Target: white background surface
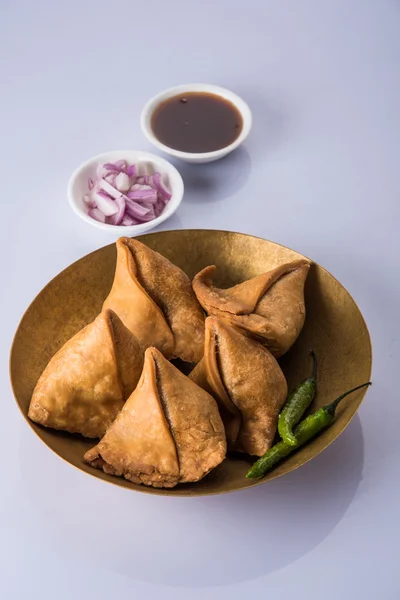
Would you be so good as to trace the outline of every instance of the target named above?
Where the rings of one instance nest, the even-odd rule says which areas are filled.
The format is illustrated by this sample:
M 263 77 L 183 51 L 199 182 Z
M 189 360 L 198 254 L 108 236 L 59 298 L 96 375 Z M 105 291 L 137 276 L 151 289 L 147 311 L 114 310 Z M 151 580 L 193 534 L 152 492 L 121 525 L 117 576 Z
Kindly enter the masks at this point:
M 0 112 L 1 218 L 1 394 L 0 597 L 9 600 L 40 597 L 44 600 L 127 598 L 208 599 L 274 598 L 395 600 L 399 598 L 398 551 L 400 491 L 399 464 L 399 308 L 399 277 L 400 3 L 395 0 L 295 0 L 289 1 L 186 0 L 29 2 L 0 0 Z M 171 499 L 132 493 L 91 478 L 60 460 L 37 439 L 20 416 L 9 388 L 7 362 L 12 337 L 23 311 L 48 280 L 73 261 L 113 239 L 82 222 L 71 211 L 64 196 L 70 172 L 85 159 L 100 152 L 124 147 L 151 149 L 139 131 L 139 113 L 146 100 L 161 89 L 192 80 L 224 85 L 245 97 L 254 112 L 254 129 L 245 146 L 223 162 L 202 166 L 180 166 L 187 190 L 182 206 L 164 228 L 206 227 L 243 231 L 289 245 L 325 266 L 348 288 L 361 308 L 371 331 L 374 354 L 373 387 L 349 428 L 323 455 L 288 476 L 247 492 L 201 499 Z

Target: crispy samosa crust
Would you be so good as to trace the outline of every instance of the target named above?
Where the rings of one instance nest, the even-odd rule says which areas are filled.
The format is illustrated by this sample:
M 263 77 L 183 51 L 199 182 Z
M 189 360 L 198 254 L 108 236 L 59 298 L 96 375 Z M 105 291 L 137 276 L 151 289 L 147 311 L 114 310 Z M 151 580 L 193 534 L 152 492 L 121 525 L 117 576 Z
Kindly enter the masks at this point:
M 112 310 L 105 310 L 92 322 L 71 338 L 54 356 L 39 379 L 32 396 L 28 414 L 33 421 L 45 426 L 74 433 L 78 433 L 91 438 L 101 437 L 117 415 L 139 380 L 143 364 L 143 352 L 137 340 Z
M 130 481 L 158 487 L 173 487 L 179 483 L 199 481 L 225 458 L 226 450 L 226 442 L 224 429 L 215 400 L 201 388 L 191 381 L 163 357 L 156 348 L 146 349 L 143 372 L 137 387 L 126 403 L 122 411 L 99 443 L 84 455 L 84 459 L 94 467 L 101 468 L 107 473 L 123 476 Z
M 189 375 L 192 380 L 212 394 L 217 401 L 226 431 L 228 449 L 244 452 L 259 457 L 272 445 L 276 431 L 278 415 L 287 395 L 287 382 L 276 360 L 268 350 L 256 341 L 242 334 L 240 330 L 214 317 L 207 317 L 206 322 L 206 336 L 204 356 L 202 360 Z
M 214 315 L 244 330 L 250 335 L 266 346 L 274 356 L 278 357 L 283 355 L 293 344 L 297 338 L 304 324 L 305 318 L 304 286 L 310 266 L 308 261 L 303 259 L 281 265 L 270 271 L 228 289 L 220 289 L 213 286 L 212 281 L 216 266 L 208 266 L 195 276 L 193 280 L 193 288 L 200 303 L 209 315 Z
M 111 308 L 118 314 L 124 323 L 138 339 L 144 349 L 154 345 L 168 358 L 179 358 L 188 362 L 198 362 L 202 357 L 204 342 L 204 317 L 203 312 L 193 292 L 190 280 L 184 272 L 161 255 L 134 239 L 124 237 L 117 240 L 117 261 L 114 281 L 110 292 L 104 303 L 104 308 Z

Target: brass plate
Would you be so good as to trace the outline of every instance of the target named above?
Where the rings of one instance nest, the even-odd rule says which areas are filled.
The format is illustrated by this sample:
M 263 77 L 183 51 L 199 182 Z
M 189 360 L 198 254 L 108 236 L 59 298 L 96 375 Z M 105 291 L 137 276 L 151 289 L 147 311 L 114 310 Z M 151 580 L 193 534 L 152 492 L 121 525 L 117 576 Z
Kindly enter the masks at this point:
M 74 263 L 53 279 L 39 294 L 27 310 L 17 330 L 11 351 L 10 366 L 11 380 L 16 400 L 24 417 L 42 441 L 61 457 L 85 472 L 123 487 L 154 494 L 182 496 L 196 496 L 229 492 L 261 484 L 291 471 L 316 456 L 332 443 L 348 424 L 358 408 L 365 394 L 364 390 L 354 393 L 341 403 L 333 426 L 281 464 L 262 480 L 247 480 L 245 475 L 251 463 L 250 459 L 243 457 L 229 457 L 201 482 L 181 485 L 171 490 L 157 489 L 136 485 L 122 478 L 110 476 L 84 463 L 81 456 L 95 443 L 80 437 L 44 428 L 30 421 L 26 415 L 33 389 L 39 376 L 54 353 L 77 331 L 96 317 L 111 286 L 116 258 L 115 244 L 111 244 L 96 251 Z M 368 330 L 359 309 L 350 295 L 338 281 L 323 268 L 314 264 L 310 270 L 306 286 L 307 323 L 293 348 L 280 361 L 290 389 L 309 374 L 311 365 L 308 351 L 314 348 L 319 360 L 319 374 L 318 391 L 314 409 L 333 399 L 342 392 L 370 379 L 371 371 L 371 345 Z M 216 285 L 226 287 L 267 271 L 281 263 L 302 257 L 295 251 L 271 242 L 244 234 L 211 230 L 176 230 L 143 235 L 138 239 L 165 256 L 192 277 L 205 266 L 214 264 L 218 266 Z

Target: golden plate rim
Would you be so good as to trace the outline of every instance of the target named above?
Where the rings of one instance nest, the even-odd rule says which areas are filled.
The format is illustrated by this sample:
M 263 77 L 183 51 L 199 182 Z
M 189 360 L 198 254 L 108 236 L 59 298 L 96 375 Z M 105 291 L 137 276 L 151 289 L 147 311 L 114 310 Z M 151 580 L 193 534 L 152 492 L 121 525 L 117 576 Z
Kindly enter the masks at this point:
M 97 468 L 87 471 L 74 464 L 60 454 L 42 438 L 29 418 L 23 411 L 18 400 L 12 375 L 12 362 L 15 345 L 21 324 L 38 298 L 58 277 L 81 261 L 101 252 L 106 248 L 114 246 L 116 242 L 112 242 L 84 255 L 68 265 L 48 281 L 46 285 L 37 293 L 23 313 L 20 318 L 10 346 L 9 363 L 9 378 L 15 402 L 21 415 L 37 438 L 57 457 L 72 467 L 88 475 L 105 484 L 109 483 L 123 489 L 150 495 L 165 496 L 180 498 L 194 498 L 204 496 L 213 496 L 245 491 L 291 473 L 317 457 L 336 441 L 346 429 L 357 413 L 365 397 L 368 387 L 360 390 L 359 398 L 354 410 L 346 419 L 341 430 L 336 433 L 329 442 L 320 446 L 315 454 L 305 459 L 302 463 L 293 465 L 283 472 L 273 469 L 268 475 L 261 479 L 247 480 L 248 485 L 242 488 L 207 491 L 202 490 L 197 493 L 190 489 L 185 490 L 183 483 L 179 487 L 179 494 L 173 492 L 178 488 L 155 488 L 143 485 L 131 486 L 125 486 L 120 483 L 121 478 L 111 476 L 106 479 L 99 477 Z M 357 303 L 352 295 L 342 283 L 327 269 L 307 256 L 285 245 L 263 237 L 241 232 L 217 229 L 195 228 L 183 228 L 145 233 L 134 238 L 145 243 L 144 239 L 174 232 L 211 232 L 217 234 L 229 234 L 243 236 L 267 242 L 281 248 L 298 254 L 316 265 L 347 293 L 358 313 L 367 335 L 369 360 L 368 365 L 368 380 L 371 381 L 373 358 L 371 335 L 365 319 Z M 324 438 L 322 433 L 319 437 Z

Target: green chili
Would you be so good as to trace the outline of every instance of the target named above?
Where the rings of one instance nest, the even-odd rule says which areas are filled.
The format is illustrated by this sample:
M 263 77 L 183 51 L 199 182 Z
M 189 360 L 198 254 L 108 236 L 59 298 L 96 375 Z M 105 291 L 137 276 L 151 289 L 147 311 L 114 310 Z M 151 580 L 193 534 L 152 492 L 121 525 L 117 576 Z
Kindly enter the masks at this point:
M 278 431 L 283 441 L 290 446 L 296 446 L 297 440 L 293 432 L 293 428 L 300 420 L 305 412 L 311 404 L 315 396 L 316 392 L 317 358 L 315 354 L 312 350 L 311 354 L 314 362 L 312 375 L 300 383 L 289 396 L 279 416 L 278 423 Z
M 284 458 L 300 447 L 305 444 L 323 430 L 331 425 L 334 420 L 336 409 L 340 401 L 348 395 L 363 387 L 371 385 L 371 382 L 367 382 L 356 387 L 342 394 L 331 403 L 326 405 L 304 419 L 298 424 L 294 431 L 297 441 L 295 446 L 290 445 L 283 441 L 278 442 L 259 459 L 255 462 L 246 475 L 247 478 L 261 478 Z

